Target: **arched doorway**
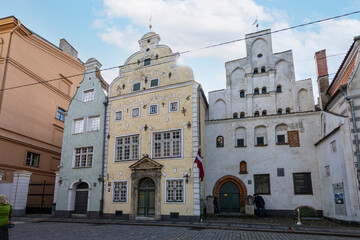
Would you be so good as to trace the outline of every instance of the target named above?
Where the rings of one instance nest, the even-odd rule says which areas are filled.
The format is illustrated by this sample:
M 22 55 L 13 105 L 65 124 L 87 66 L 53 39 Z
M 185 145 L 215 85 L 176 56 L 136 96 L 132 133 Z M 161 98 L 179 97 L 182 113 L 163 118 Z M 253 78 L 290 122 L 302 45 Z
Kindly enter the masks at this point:
M 142 216 L 149 217 L 154 216 L 155 212 L 155 183 L 151 178 L 147 177 L 145 177 L 140 180 L 138 184 L 138 209 L 137 214 L 138 216 Z
M 245 199 L 247 195 L 247 190 L 245 185 L 242 180 L 234 176 L 230 175 L 226 175 L 217 180 L 214 186 L 213 191 L 213 197 L 217 199 L 218 203 L 221 212 L 245 212 Z
M 221 205 L 220 208 L 222 212 L 240 212 L 240 192 L 238 188 L 234 183 L 230 182 L 226 182 L 221 186 L 220 193 L 220 201 Z
M 77 185 L 76 189 L 75 204 L 75 208 L 74 212 L 77 214 L 85 214 L 87 213 L 88 199 L 88 189 L 89 187 L 87 183 L 86 182 L 82 182 Z

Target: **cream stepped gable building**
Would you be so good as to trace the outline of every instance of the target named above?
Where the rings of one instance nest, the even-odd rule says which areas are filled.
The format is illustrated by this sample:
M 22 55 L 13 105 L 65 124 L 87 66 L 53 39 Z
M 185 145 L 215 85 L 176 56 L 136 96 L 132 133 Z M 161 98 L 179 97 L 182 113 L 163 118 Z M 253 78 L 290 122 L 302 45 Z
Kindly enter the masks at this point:
M 215 91 L 209 93 L 209 119 L 206 123 L 205 131 L 206 135 L 205 157 L 206 161 L 205 176 L 206 185 L 205 190 L 206 196 L 211 195 L 217 198 L 221 212 L 243 212 L 245 208 L 245 196 L 259 193 L 265 200 L 269 215 L 293 216 L 294 209 L 299 206 L 308 206 L 317 210 L 321 214 L 322 206 L 320 200 L 320 183 L 316 148 L 314 144 L 320 139 L 320 123 L 319 112 L 315 111 L 311 79 L 295 81 L 292 50 L 273 54 L 271 39 L 271 29 L 246 35 L 246 45 L 247 57 L 226 62 L 226 89 Z
M 121 69 L 119 76 L 111 83 L 107 116 L 108 122 L 107 126 L 108 136 L 105 149 L 105 155 L 108 161 L 105 167 L 106 177 L 104 215 L 109 217 L 114 216 L 133 219 L 140 217 L 148 217 L 156 219 L 189 219 L 198 220 L 200 216 L 200 209 L 201 189 L 198 169 L 194 165 L 194 160 L 200 146 L 204 144 L 204 123 L 208 105 L 201 86 L 194 79 L 192 69 L 184 66 L 179 66 L 175 63 L 180 54 L 174 52 L 167 46 L 159 44 L 160 39 L 159 35 L 150 31 L 139 40 L 140 50 L 129 57 Z

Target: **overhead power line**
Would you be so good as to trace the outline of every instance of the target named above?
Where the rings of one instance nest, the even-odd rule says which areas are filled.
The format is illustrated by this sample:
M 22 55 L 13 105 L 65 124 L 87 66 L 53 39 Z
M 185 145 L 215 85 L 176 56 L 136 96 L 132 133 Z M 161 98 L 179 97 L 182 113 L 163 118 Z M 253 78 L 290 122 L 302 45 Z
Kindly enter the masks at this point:
M 191 52 L 192 52 L 213 48 L 246 40 L 246 39 L 273 34 L 293 29 L 306 26 L 315 24 L 327 21 L 344 17 L 360 13 L 360 11 L 356 11 L 344 14 L 323 19 L 318 20 L 310 22 L 289 27 L 273 31 L 261 33 L 256 35 L 243 38 L 237 39 L 216 44 L 211 45 L 204 47 L 179 52 L 180 55 L 187 54 Z M 63 80 L 63 76 L 58 78 L 50 79 L 51 80 L 46 80 L 34 83 L 27 84 L 10 87 L 2 89 L 0 89 L 0 91 L 10 90 L 25 87 L 46 83 L 54 81 Z M 130 63 L 102 69 L 99 71 L 105 71 L 117 68 L 120 68 L 132 65 L 140 64 L 137 62 L 135 63 Z M 85 73 L 80 73 L 82 74 L 76 74 L 68 76 L 65 76 L 65 78 L 70 78 L 84 75 Z M 174 56 L 174 54 L 170 54 L 172 55 L 168 55 L 157 58 L 159 59 Z M 327 57 L 337 56 L 335 55 L 331 55 Z M 92 73 L 93 72 L 86 72 L 87 73 L 85 74 Z M 141 64 L 144 61 L 140 61 Z

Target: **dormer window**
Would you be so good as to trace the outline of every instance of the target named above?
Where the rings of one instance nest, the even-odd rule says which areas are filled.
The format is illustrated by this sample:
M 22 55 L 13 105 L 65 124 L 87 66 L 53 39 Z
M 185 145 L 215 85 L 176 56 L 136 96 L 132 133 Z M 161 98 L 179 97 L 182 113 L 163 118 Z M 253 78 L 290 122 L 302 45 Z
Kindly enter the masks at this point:
M 254 74 L 258 74 L 258 68 L 255 68 L 254 70 Z
M 259 93 L 259 89 L 257 88 L 255 88 L 254 93 L 254 95 L 258 95 Z
M 261 73 L 265 73 L 266 72 L 266 68 L 264 67 L 261 68 Z
M 147 66 L 151 64 L 151 58 L 148 58 L 144 60 L 144 66 Z

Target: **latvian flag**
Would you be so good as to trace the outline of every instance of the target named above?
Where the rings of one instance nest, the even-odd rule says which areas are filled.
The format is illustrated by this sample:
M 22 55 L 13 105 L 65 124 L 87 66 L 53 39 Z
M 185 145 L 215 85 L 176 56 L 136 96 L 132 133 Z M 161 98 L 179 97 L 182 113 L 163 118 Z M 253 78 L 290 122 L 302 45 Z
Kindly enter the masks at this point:
M 199 149 L 196 157 L 194 162 L 196 163 L 199 170 L 199 177 L 201 181 L 203 181 L 204 175 L 204 171 L 203 167 L 202 160 L 200 153 L 200 149 Z

